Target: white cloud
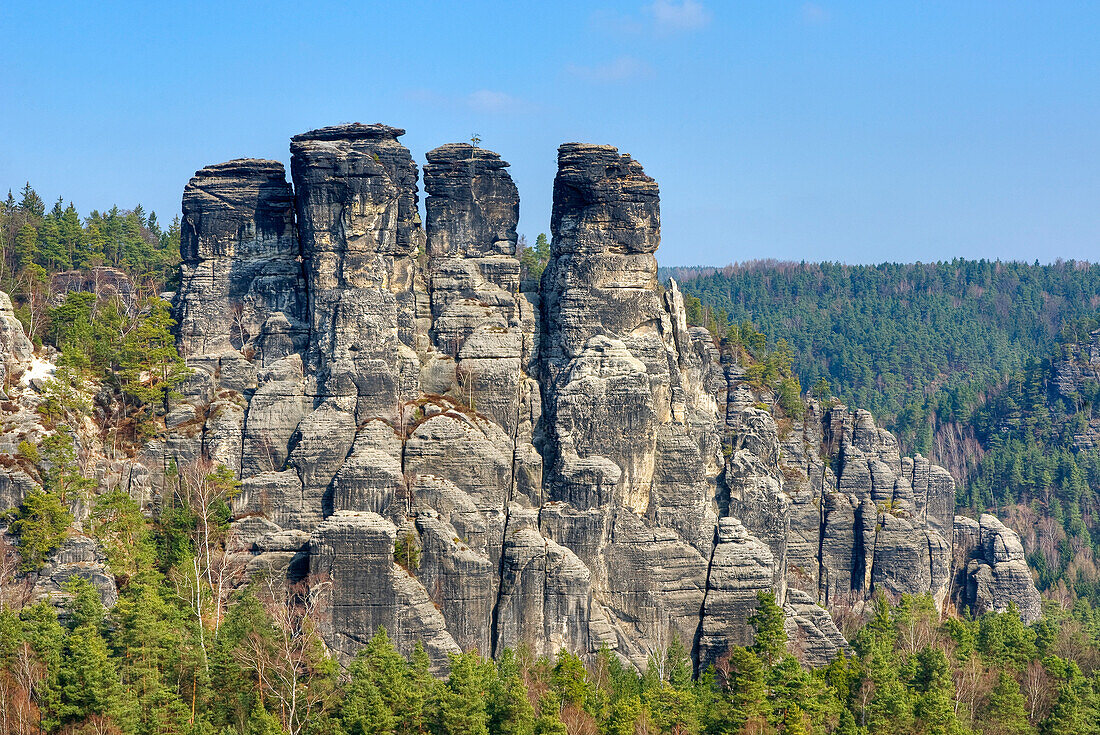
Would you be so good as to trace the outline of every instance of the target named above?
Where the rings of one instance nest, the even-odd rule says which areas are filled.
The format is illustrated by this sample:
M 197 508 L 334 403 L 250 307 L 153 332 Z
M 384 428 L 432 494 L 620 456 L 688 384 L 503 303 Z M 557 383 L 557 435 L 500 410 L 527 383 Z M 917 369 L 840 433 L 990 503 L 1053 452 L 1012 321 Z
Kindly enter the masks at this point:
M 656 0 L 645 9 L 652 17 L 657 30 L 663 32 L 671 32 L 697 30 L 706 26 L 711 21 L 711 14 L 698 0 Z
M 708 25 L 712 19 L 712 13 L 698 0 L 655 0 L 639 8 L 640 12 L 630 13 L 622 13 L 611 10 L 597 10 L 590 13 L 588 22 L 592 29 L 616 35 L 634 36 L 641 34 L 667 35 L 698 30 Z
M 510 113 L 525 111 L 526 103 L 504 92 L 482 89 L 467 95 L 464 101 L 467 106 L 476 112 L 495 114 Z
M 635 35 L 646 31 L 646 24 L 636 16 L 608 10 L 596 10 L 589 15 L 589 25 L 596 30 L 613 34 L 624 35 Z
M 606 63 L 589 66 L 571 64 L 567 66 L 568 73 L 585 80 L 604 83 L 628 81 L 633 79 L 649 77 L 653 76 L 653 69 L 646 63 L 634 57 L 624 55 Z
M 800 16 L 803 23 L 814 25 L 824 24 L 829 21 L 830 17 L 829 12 L 822 6 L 814 2 L 804 2 L 800 9 Z

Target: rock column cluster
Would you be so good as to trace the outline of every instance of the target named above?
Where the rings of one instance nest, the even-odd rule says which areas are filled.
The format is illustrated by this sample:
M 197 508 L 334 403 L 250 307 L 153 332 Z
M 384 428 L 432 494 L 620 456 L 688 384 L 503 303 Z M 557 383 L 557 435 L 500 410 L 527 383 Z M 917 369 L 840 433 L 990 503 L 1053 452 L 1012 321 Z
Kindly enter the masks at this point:
M 658 284 L 655 254 L 660 238 L 658 186 L 637 161 L 611 147 L 570 143 L 560 147 L 551 224 L 551 256 L 538 290 L 524 290 L 516 251 L 519 198 L 505 161 L 490 151 L 459 143 L 429 151 L 424 176 L 426 221 L 419 221 L 417 165 L 392 126 L 353 124 L 299 134 L 291 141 L 293 190 L 274 161 L 238 160 L 200 170 L 184 192 L 183 285 L 177 299 L 181 350 L 196 371 L 170 415 L 172 435 L 147 449 L 148 462 L 223 462 L 242 477 L 232 538 L 250 573 L 266 570 L 310 585 L 327 643 L 346 659 L 383 624 L 406 653 L 420 640 L 439 666 L 450 652 L 474 648 L 488 655 L 522 643 L 541 655 L 567 648 L 587 656 L 606 646 L 640 667 L 678 636 L 702 666 L 716 661 L 732 645 L 749 643 L 758 592 L 772 592 L 785 608 L 794 645 L 811 662 L 824 662 L 847 645 L 822 605 L 860 607 L 879 589 L 891 595 L 930 592 L 942 604 L 951 588 L 953 482 L 921 457 L 902 459 L 895 438 L 875 427 L 868 413 L 812 404 L 805 419 L 778 425 L 736 359 L 720 354 L 707 330 L 689 327 L 678 286 Z M 956 589 L 990 576 L 968 562 Z

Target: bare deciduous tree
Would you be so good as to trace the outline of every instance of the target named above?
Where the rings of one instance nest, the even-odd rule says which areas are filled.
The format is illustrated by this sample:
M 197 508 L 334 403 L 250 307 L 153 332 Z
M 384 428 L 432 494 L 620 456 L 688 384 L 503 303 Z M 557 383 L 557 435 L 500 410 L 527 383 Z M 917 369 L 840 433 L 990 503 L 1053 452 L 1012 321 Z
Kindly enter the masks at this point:
M 324 676 L 315 676 L 318 668 L 326 659 L 323 646 L 315 628 L 316 620 L 328 581 L 318 576 L 297 584 L 288 584 L 280 575 L 266 574 L 259 582 L 257 592 L 259 599 L 271 622 L 270 629 L 250 632 L 237 651 L 238 661 L 254 673 L 263 698 L 278 705 L 278 715 L 282 726 L 289 735 L 299 735 L 312 715 L 327 706 L 331 693 Z
M 208 667 L 206 632 L 208 625 L 216 635 L 224 616 L 230 593 L 243 576 L 244 566 L 226 548 L 224 530 L 216 519 L 219 503 L 230 503 L 240 485 L 224 467 L 215 469 L 210 462 L 196 461 L 182 468 L 178 492 L 179 500 L 194 513 L 196 524 L 192 537 L 194 553 L 190 564 L 174 570 L 172 578 L 177 596 L 186 602 L 196 620 L 204 667 Z
M 1026 700 L 1029 720 L 1032 724 L 1036 724 L 1045 717 L 1049 709 L 1053 694 L 1051 678 L 1039 660 L 1032 660 L 1024 672 L 1021 687 Z

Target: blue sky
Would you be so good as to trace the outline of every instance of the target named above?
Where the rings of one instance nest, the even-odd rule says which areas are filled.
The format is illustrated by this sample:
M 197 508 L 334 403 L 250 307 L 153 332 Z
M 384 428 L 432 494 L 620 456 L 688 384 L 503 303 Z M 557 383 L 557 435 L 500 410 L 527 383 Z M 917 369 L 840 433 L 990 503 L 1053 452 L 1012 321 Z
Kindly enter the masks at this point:
M 433 146 L 478 135 L 510 163 L 521 194 L 521 227 L 529 238 L 548 228 L 556 147 L 565 140 L 610 143 L 638 158 L 662 189 L 662 264 L 719 264 L 757 258 L 859 262 L 934 260 L 960 256 L 1036 260 L 1100 257 L 1100 4 L 1059 2 L 859 2 L 758 0 L 624 0 L 620 2 L 284 2 L 90 3 L 11 0 L 0 14 L 0 186 L 18 189 L 28 178 L 48 201 L 62 195 L 82 210 L 140 203 L 166 220 L 178 211 L 182 187 L 197 167 L 240 156 L 270 157 L 287 162 L 291 134 L 344 121 L 384 122 L 408 129 L 403 140 L 420 163 Z

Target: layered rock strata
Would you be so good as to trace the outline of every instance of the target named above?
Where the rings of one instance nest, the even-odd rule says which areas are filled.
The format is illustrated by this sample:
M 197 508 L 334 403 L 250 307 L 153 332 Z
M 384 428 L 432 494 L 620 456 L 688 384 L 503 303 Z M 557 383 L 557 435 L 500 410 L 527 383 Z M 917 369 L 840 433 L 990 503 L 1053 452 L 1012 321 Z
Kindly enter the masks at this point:
M 990 514 L 982 514 L 979 520 L 959 516 L 954 519 L 955 573 L 954 602 L 959 609 L 968 609 L 974 616 L 990 612 L 1004 612 L 1014 604 L 1024 621 L 1029 623 L 1039 620 L 1042 614 L 1040 597 L 1033 584 L 1019 535 Z
M 678 286 L 658 284 L 655 254 L 660 239 L 658 186 L 638 162 L 610 147 L 568 143 L 558 149 L 550 260 L 537 290 L 524 290 L 516 251 L 519 198 L 505 162 L 493 152 L 460 143 L 429 151 L 424 171 L 426 221 L 419 221 L 417 168 L 396 127 L 353 124 L 296 135 L 291 146 L 292 191 L 277 163 L 242 159 L 201 170 L 184 193 L 184 281 L 177 298 L 181 350 L 196 370 L 169 416 L 172 433 L 146 449 L 149 464 L 221 462 L 241 475 L 232 543 L 251 573 L 277 574 L 309 584 L 327 643 L 346 659 L 382 624 L 406 653 L 419 640 L 440 666 L 449 652 L 474 648 L 488 655 L 523 643 L 540 655 L 566 648 L 588 656 L 605 646 L 640 667 L 678 636 L 704 667 L 752 637 L 748 620 L 760 592 L 772 592 L 785 610 L 793 647 L 811 663 L 825 662 L 846 646 L 825 606 L 861 607 L 873 594 L 931 593 L 941 605 L 951 590 L 953 481 L 922 457 L 902 458 L 896 441 L 864 412 L 811 404 L 804 419 L 776 421 L 770 391 L 752 387 L 738 361 L 719 352 L 707 330 L 689 327 Z
M 18 378 L 28 367 L 33 355 L 33 346 L 25 334 L 22 325 L 15 316 L 11 300 L 7 293 L 0 292 L 0 387 L 10 379 Z

